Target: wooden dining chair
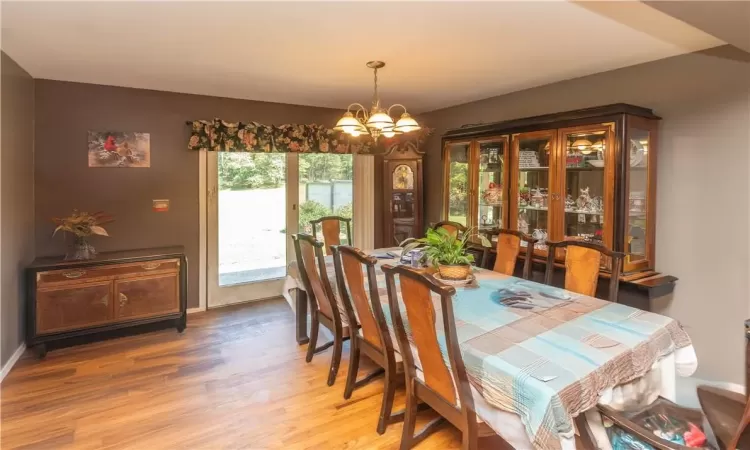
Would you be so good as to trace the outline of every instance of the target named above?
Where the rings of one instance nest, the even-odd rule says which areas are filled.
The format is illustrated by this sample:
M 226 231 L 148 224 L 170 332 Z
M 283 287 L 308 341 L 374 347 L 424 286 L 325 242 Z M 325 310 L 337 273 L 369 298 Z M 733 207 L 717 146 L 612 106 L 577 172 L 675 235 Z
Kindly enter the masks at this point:
M 565 275 L 564 288 L 569 291 L 593 297 L 595 296 L 603 256 L 611 258 L 612 264 L 608 300 L 616 303 L 617 299 L 622 262 L 625 254 L 618 252 L 612 251 L 603 245 L 591 242 L 574 240 L 565 240 L 567 241 L 553 242 L 547 241 L 548 255 L 545 276 L 545 284 L 551 285 L 555 266 L 555 257 L 558 249 L 565 249 Z
M 431 228 L 436 231 L 441 228 L 445 229 L 447 231 L 452 234 L 456 233 L 455 234 L 460 237 L 464 233 L 467 231 L 467 227 L 457 222 L 451 221 L 442 221 L 435 223 Z
M 329 386 L 333 386 L 340 365 L 343 341 L 349 338 L 350 334 L 349 321 L 344 312 L 340 311 L 330 284 L 326 268 L 325 260 L 322 250 L 323 244 L 309 235 L 300 233 L 292 236 L 300 277 L 310 302 L 311 321 L 310 338 L 305 362 L 311 362 L 314 354 L 320 353 L 332 346 L 334 348 L 327 382 Z M 333 333 L 333 340 L 319 347 L 317 345 L 318 334 L 320 325 L 323 325 Z
M 521 243 L 526 242 L 527 246 L 522 275 L 523 279 L 531 279 L 532 263 L 533 251 L 534 245 L 538 240 L 522 232 L 513 230 L 503 229 L 493 229 L 485 232 L 487 239 L 491 242 L 497 235 L 496 256 L 494 264 L 491 269 L 496 272 L 512 276 L 515 271 L 517 259 L 521 249 Z M 481 265 L 483 268 L 490 269 L 489 264 L 490 249 L 485 247 L 483 252 Z
M 404 365 L 406 380 L 406 410 L 400 449 L 410 449 L 435 431 L 446 419 L 463 432 L 462 448 L 474 450 L 481 444 L 487 448 L 508 449 L 513 448 L 476 415 L 471 388 L 459 347 L 455 323 L 452 298 L 455 293 L 455 288 L 440 284 L 432 277 L 405 266 L 392 266 L 382 265 L 386 280 L 390 311 Z M 431 421 L 415 436 L 416 416 L 420 400 L 440 414 L 438 418 Z M 436 326 L 436 312 L 432 297 L 434 293 L 439 297 L 447 354 L 447 364 L 442 353 Z M 407 336 L 407 328 L 402 313 L 402 303 L 405 310 L 411 336 Z M 410 342 L 414 345 L 416 352 L 415 357 Z M 399 279 L 399 288 L 396 284 L 396 275 Z
M 698 398 L 704 414 L 713 431 L 718 443 L 722 449 L 750 449 L 750 402 L 747 395 L 742 394 L 711 386 L 698 386 L 697 391 Z M 745 365 L 746 393 L 750 395 L 750 320 L 745 322 Z
M 345 224 L 346 228 L 347 244 L 352 245 L 351 224 L 352 219 L 339 216 L 327 216 L 312 220 L 310 222 L 312 228 L 313 238 L 317 239 L 317 230 L 319 225 L 323 234 L 324 252 L 327 255 L 331 254 L 330 247 L 334 245 L 340 245 L 341 223 Z
M 358 249 L 350 246 L 333 246 L 333 254 L 338 288 L 350 324 L 357 324 L 357 316 L 360 324 L 352 326 L 350 360 L 344 396 L 348 400 L 354 389 L 364 386 L 376 377 L 385 374 L 384 390 L 377 429 L 378 434 L 383 434 L 388 424 L 403 420 L 404 411 L 391 415 L 396 388 L 404 383 L 404 375 L 402 357 L 395 352 L 380 300 L 375 269 L 378 259 L 366 255 Z M 381 367 L 360 380 L 357 377 L 361 353 Z

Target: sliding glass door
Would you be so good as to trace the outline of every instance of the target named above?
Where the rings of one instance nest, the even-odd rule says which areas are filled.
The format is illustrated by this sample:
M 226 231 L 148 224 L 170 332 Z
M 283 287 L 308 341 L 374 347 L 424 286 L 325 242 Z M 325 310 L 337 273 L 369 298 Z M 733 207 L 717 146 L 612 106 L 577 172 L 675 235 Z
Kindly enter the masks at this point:
M 308 221 L 327 215 L 353 216 L 353 190 L 352 155 L 272 153 L 208 153 L 207 176 L 207 260 L 208 308 L 280 296 L 289 263 L 295 259 L 290 235 L 299 232 L 313 233 Z

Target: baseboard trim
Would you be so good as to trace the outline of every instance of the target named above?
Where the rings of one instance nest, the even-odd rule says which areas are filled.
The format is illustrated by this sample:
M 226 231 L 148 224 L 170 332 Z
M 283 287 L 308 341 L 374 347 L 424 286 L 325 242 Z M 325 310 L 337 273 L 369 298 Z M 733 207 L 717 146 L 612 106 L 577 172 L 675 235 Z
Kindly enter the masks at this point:
M 202 312 L 206 311 L 206 307 L 204 306 L 197 306 L 199 307 L 189 308 L 187 310 L 187 314 Z
M 17 349 L 11 357 L 2 368 L 0 371 L 0 384 L 4 379 L 5 377 L 11 370 L 16 363 L 24 353 L 26 349 L 25 343 L 22 343 Z
M 698 386 L 705 385 L 712 386 L 743 394 L 745 394 L 745 387 L 740 384 L 724 381 L 714 381 L 706 380 L 694 377 L 689 377 L 683 378 L 678 376 L 676 380 L 676 402 L 681 405 L 696 408 L 700 407 L 697 396 L 696 390 Z

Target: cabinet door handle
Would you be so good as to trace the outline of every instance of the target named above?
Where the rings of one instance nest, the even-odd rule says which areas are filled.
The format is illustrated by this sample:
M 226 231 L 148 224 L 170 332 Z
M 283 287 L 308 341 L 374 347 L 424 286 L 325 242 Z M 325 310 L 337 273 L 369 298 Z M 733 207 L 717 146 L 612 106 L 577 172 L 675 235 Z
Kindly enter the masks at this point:
M 145 270 L 153 270 L 159 267 L 160 267 L 161 263 L 145 263 L 147 264 L 142 264 L 141 267 Z
M 119 305 L 121 308 L 124 307 L 128 300 L 127 296 L 125 294 L 121 293 L 119 293 Z
M 69 271 L 63 272 L 63 276 L 64 276 L 69 279 L 74 279 L 79 278 L 84 275 L 87 272 L 83 270 L 71 270 L 73 271 Z
M 557 193 L 553 193 L 552 196 L 553 200 L 557 201 L 560 200 L 560 195 Z

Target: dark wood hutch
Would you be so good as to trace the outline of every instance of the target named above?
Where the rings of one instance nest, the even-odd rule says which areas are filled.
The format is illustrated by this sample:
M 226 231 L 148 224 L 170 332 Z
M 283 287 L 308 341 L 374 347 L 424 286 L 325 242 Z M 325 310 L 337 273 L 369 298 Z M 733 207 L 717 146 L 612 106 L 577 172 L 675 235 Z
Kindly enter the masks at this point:
M 582 239 L 600 241 L 610 248 L 626 254 L 620 294 L 621 302 L 646 309 L 652 298 L 672 292 L 676 278 L 655 273 L 656 168 L 658 149 L 658 117 L 649 109 L 626 104 L 604 106 L 487 124 L 472 124 L 449 130 L 442 138 L 444 171 L 443 218 L 459 222 L 478 230 L 505 228 L 526 232 L 541 240 L 533 250 L 535 263 L 543 265 L 547 253 L 545 240 Z M 627 301 L 630 290 L 638 297 Z

